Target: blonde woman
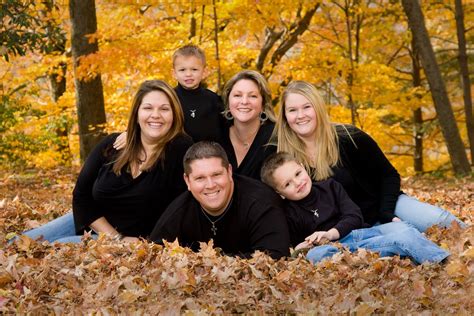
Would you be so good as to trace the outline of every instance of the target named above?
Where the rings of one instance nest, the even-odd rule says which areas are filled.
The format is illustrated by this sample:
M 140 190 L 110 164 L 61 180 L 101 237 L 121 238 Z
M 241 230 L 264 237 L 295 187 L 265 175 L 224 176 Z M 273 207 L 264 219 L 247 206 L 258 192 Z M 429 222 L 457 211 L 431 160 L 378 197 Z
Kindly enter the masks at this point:
M 232 77 L 225 85 L 222 96 L 225 105 L 224 116 L 229 122 L 229 126 L 223 134 L 223 141 L 222 145 L 226 152 L 233 169 L 235 173 L 260 180 L 260 169 L 265 158 L 276 151 L 276 144 L 269 144 L 270 140 L 275 124 L 275 115 L 271 101 L 271 94 L 266 79 L 258 72 L 251 70 L 243 70 Z
M 420 201 L 407 195 L 400 191 L 400 177 L 397 171 L 391 164 L 375 141 L 367 134 L 354 126 L 348 125 L 339 125 L 331 123 L 323 101 L 317 90 L 312 84 L 302 81 L 294 81 L 289 84 L 282 95 L 281 102 L 281 109 L 277 122 L 278 151 L 284 151 L 290 153 L 302 162 L 314 180 L 321 180 L 331 177 L 341 183 L 353 201 L 361 208 L 365 222 L 371 225 L 402 220 L 411 224 L 422 232 L 432 225 L 450 226 L 453 220 L 459 222 L 462 226 L 466 225 L 452 214 L 438 207 Z
M 135 96 L 128 124 L 126 144 L 123 150 L 114 149 L 113 144 L 118 134 L 108 135 L 89 155 L 78 177 L 73 193 L 73 211 L 43 226 L 25 233 L 32 238 L 42 237 L 51 242 L 78 242 L 85 231 L 108 234 L 118 240 L 133 241 L 140 237 L 147 237 L 162 213 L 171 201 L 186 189 L 183 177 L 182 157 L 193 142 L 183 131 L 183 114 L 176 93 L 167 83 L 159 80 L 150 80 L 142 83 Z

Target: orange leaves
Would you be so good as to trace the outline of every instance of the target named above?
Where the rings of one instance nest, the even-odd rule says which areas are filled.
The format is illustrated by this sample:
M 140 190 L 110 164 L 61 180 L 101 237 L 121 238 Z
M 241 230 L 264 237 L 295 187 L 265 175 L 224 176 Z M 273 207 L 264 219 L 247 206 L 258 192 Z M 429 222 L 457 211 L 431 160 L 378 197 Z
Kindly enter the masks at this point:
M 401 260 L 396 257 L 383 259 L 364 250 L 352 255 L 347 252 L 314 266 L 301 257 L 276 261 L 258 251 L 250 260 L 222 256 L 213 247 L 212 242 L 201 245 L 201 252 L 195 253 L 181 246 L 176 242 L 168 243 L 163 247 L 144 242 L 118 244 L 110 239 L 101 237 L 96 241 L 90 240 L 78 245 L 52 245 L 29 240 L 27 248 L 24 239 L 0 252 L 0 305 L 3 310 L 27 313 L 40 306 L 46 311 L 60 310 L 65 314 L 79 308 L 84 313 L 101 310 L 118 313 L 136 312 L 147 313 L 167 312 L 180 313 L 191 311 L 195 313 L 244 313 L 253 311 L 290 313 L 327 312 L 364 314 L 371 313 L 419 313 L 424 310 L 462 312 L 470 307 L 466 292 L 472 284 L 473 272 L 462 268 L 472 262 L 471 248 L 467 248 L 459 258 L 455 258 L 446 265 L 415 266 L 408 260 Z M 472 236 L 474 232 L 472 228 L 462 234 Z M 464 284 L 457 281 L 458 277 L 464 277 Z M 455 231 L 448 231 L 447 235 L 460 234 Z

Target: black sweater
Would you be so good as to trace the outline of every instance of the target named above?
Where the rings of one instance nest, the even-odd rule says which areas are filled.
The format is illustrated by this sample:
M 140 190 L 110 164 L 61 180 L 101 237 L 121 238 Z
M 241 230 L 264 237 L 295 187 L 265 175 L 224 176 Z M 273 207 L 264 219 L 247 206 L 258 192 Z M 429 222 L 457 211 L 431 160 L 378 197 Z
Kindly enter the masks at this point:
M 214 141 L 221 143 L 225 127 L 224 126 L 224 119 L 221 113 L 223 110 L 223 104 L 221 98 L 213 92 L 200 86 L 193 90 L 188 90 L 179 85 L 175 89 L 181 104 L 184 116 L 184 128 L 186 133 L 192 137 L 195 142 L 205 140 Z
M 144 171 L 135 179 L 124 169 L 118 177 L 112 170 L 112 162 L 118 153 L 111 147 L 118 134 L 112 134 L 105 138 L 101 143 L 97 145 L 88 157 L 78 177 L 73 193 L 73 213 L 77 233 L 82 234 L 84 230 L 89 230 L 89 225 L 97 219 L 104 216 L 110 224 L 125 236 L 148 236 L 157 221 L 165 209 L 173 199 L 186 190 L 183 175 L 182 161 L 184 154 L 193 142 L 188 135 L 178 136 L 165 147 L 165 159 L 159 162 L 149 171 Z
M 314 182 L 310 194 L 302 200 L 296 201 L 285 200 L 285 210 L 290 232 L 290 237 L 293 247 L 304 241 L 304 239 L 316 231 L 327 231 L 333 228 L 337 229 L 341 239 L 353 230 L 365 227 L 360 209 L 349 197 L 341 185 L 332 179 L 322 181 Z
M 261 125 L 246 155 L 239 166 L 237 166 L 237 160 L 233 146 L 229 137 L 229 130 L 226 131 L 222 145 L 227 154 L 229 160 L 235 173 L 253 178 L 259 180 L 260 180 L 260 170 L 265 159 L 271 154 L 276 152 L 277 146 L 274 144 L 269 144 L 275 124 L 267 120 L 263 125 Z
M 215 236 L 211 230 L 212 226 L 204 214 L 199 203 L 190 192 L 186 192 L 179 196 L 167 209 L 156 225 L 150 237 L 153 241 L 161 243 L 163 239 L 169 241 L 174 241 L 177 237 L 181 245 L 189 247 L 196 251 L 199 247 L 199 242 L 207 242 L 213 238 L 215 247 L 219 247 L 227 254 L 248 257 L 256 250 L 266 251 L 275 259 L 289 255 L 289 243 L 288 228 L 282 208 L 281 199 L 273 190 L 258 181 L 234 174 L 234 187 L 233 198 L 229 210 L 215 224 L 217 230 Z M 214 222 L 220 217 L 208 216 Z
M 384 223 L 389 222 L 395 217 L 394 212 L 395 207 L 400 191 L 400 177 L 397 171 L 387 159 L 378 145 L 369 135 L 354 126 L 346 125 L 347 131 L 340 125 L 336 127 L 339 137 L 339 148 L 341 161 L 337 167 L 333 168 L 334 174 L 334 179 L 341 183 L 351 198 L 361 209 L 365 222 L 372 224 L 378 221 Z

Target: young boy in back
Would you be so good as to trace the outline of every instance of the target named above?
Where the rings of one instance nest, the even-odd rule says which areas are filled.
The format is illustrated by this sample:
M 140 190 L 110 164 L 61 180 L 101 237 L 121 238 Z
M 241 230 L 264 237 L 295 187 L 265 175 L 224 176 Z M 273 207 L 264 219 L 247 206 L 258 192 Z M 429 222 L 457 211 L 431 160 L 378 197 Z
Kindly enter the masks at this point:
M 184 128 L 187 134 L 191 136 L 195 142 L 203 140 L 214 141 L 221 143 L 223 130 L 224 119 L 221 113 L 223 110 L 223 104 L 221 98 L 215 93 L 203 87 L 201 83 L 207 74 L 206 65 L 206 59 L 203 50 L 194 45 L 186 45 L 174 51 L 173 58 L 173 76 L 179 82 L 175 89 L 179 98 L 184 114 Z
M 270 186 L 285 199 L 284 206 L 290 232 L 290 238 L 295 250 L 306 248 L 311 248 L 307 254 L 307 259 L 315 263 L 338 252 L 338 248 L 329 244 L 316 246 L 325 239 L 332 241 L 337 240 L 352 252 L 362 248 L 377 252 L 382 256 L 390 256 L 397 255 L 409 257 L 416 263 L 431 262 L 440 262 L 450 254 L 427 239 L 416 229 L 402 222 L 393 222 L 382 225 L 400 225 L 402 230 L 392 233 L 383 234 L 377 226 L 366 228 L 360 209 L 348 196 L 342 186 L 336 181 L 329 179 L 313 183 L 305 168 L 292 156 L 287 153 L 280 152 L 269 157 L 262 166 L 261 175 L 262 181 Z
M 178 81 L 178 85 L 174 88 L 180 102 L 184 116 L 184 131 L 196 142 L 204 140 L 222 143 L 222 139 L 225 128 L 225 120 L 222 114 L 224 107 L 221 98 L 215 93 L 203 87 L 201 83 L 206 75 L 206 60 L 204 52 L 198 47 L 194 45 L 185 45 L 175 51 L 172 58 L 173 64 L 173 76 Z M 116 150 L 124 148 L 126 143 L 126 132 L 122 132 L 117 138 L 113 145 Z

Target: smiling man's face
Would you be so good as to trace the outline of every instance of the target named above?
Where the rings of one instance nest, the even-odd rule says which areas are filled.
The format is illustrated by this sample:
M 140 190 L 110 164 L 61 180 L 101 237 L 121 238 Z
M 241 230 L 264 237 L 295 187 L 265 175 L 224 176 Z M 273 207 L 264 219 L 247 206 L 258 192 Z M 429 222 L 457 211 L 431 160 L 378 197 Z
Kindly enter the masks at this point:
M 231 165 L 224 167 L 220 158 L 213 157 L 195 160 L 190 165 L 191 172 L 187 175 L 185 173 L 184 178 L 187 185 L 188 189 L 206 212 L 213 216 L 217 216 L 224 212 L 232 197 L 234 186 L 232 175 L 232 170 Z

